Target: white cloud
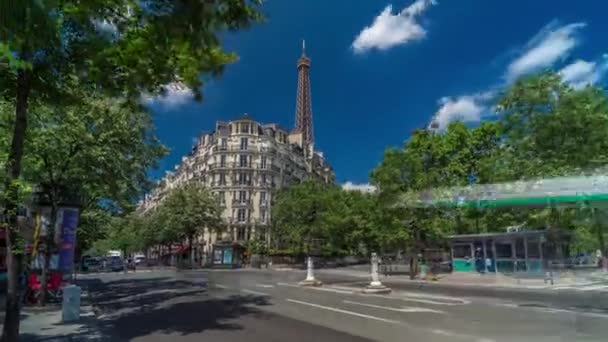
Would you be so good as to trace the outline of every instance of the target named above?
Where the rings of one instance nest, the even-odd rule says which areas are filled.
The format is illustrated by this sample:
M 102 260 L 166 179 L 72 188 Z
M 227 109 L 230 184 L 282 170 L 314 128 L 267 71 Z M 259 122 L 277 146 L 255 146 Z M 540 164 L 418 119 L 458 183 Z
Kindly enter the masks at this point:
M 364 184 L 355 184 L 349 181 L 350 182 L 347 182 L 342 185 L 342 189 L 348 191 L 358 191 L 368 193 L 372 193 L 376 191 L 376 187 L 368 183 Z
M 592 85 L 597 83 L 605 76 L 608 71 L 608 58 L 603 55 L 602 60 L 590 62 L 580 59 L 562 68 L 559 72 L 565 82 L 569 83 L 573 88 L 579 89 L 588 85 Z
M 481 120 L 483 113 L 489 109 L 487 103 L 494 95 L 494 91 L 487 91 L 485 92 L 471 95 L 467 95 L 455 97 L 444 97 L 439 100 L 440 107 L 432 119 L 438 124 L 437 130 L 442 131 L 447 127 L 450 122 L 458 120 L 465 122 L 477 122 Z
M 556 28 L 551 24 L 546 27 L 540 32 L 528 43 L 524 52 L 508 66 L 505 78 L 507 82 L 511 82 L 521 76 L 555 64 L 558 61 L 568 55 L 571 50 L 578 45 L 579 41 L 576 33 L 587 24 L 583 23 L 573 23 Z
M 416 19 L 420 15 L 429 7 L 436 4 L 436 0 L 417 0 L 412 4 L 405 8 L 400 13 L 393 14 L 392 5 L 388 5 L 384 9 L 374 20 L 371 26 L 367 26 L 361 31 L 352 44 L 352 47 L 355 53 L 363 53 L 375 48 L 379 50 L 386 50 L 398 45 L 404 44 L 411 41 L 423 39 L 426 35 L 426 31 Z
M 182 84 L 177 82 L 173 82 L 164 86 L 164 91 L 162 95 L 152 96 L 146 95 L 143 99 L 145 104 L 153 105 L 157 104 L 166 108 L 171 108 L 178 107 L 190 101 L 195 97 L 191 89 L 186 86 Z

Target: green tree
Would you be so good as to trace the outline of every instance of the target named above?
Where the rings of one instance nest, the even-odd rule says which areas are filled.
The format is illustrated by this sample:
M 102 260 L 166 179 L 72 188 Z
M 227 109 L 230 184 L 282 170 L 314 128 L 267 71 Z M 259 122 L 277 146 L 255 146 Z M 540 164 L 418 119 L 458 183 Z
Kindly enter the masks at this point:
M 81 210 L 85 211 L 89 208 L 98 206 L 99 201 L 111 203 L 121 211 L 129 211 L 134 201 L 147 187 L 147 169 L 156 166 L 157 160 L 165 154 L 166 150 L 150 132 L 153 128 L 149 114 L 139 108 L 135 108 L 119 101 L 90 96 L 86 103 L 58 108 L 46 106 L 36 106 L 30 109 L 35 115 L 30 127 L 28 154 L 36 160 L 35 167 L 31 174 L 30 182 L 38 185 L 39 191 L 48 201 L 51 208 L 49 229 L 47 236 L 45 258 L 42 275 L 42 286 L 45 286 L 52 246 L 60 243 L 60 236 L 53 231 L 60 203 L 67 198 L 77 199 L 83 201 Z M 45 294 L 43 293 L 40 300 L 41 305 L 45 305 Z
M 194 266 L 194 261 L 195 239 L 203 232 L 205 228 L 211 231 L 215 231 L 221 227 L 221 210 L 217 200 L 205 186 L 197 182 L 190 182 L 171 189 L 164 201 L 160 204 L 161 208 L 160 210 L 166 223 L 165 229 L 169 229 L 170 235 L 177 237 L 178 241 L 188 241 L 190 249 L 191 265 Z
M 273 237 L 279 249 L 287 245 L 291 247 L 295 253 L 310 253 L 313 241 L 323 241 L 327 244 L 329 236 L 323 216 L 326 212 L 329 206 L 329 202 L 331 187 L 325 184 L 311 179 L 284 189 L 280 190 L 273 201 L 272 214 L 273 212 Z
M 563 82 L 558 74 L 551 72 L 546 72 L 523 79 L 514 84 L 499 101 L 499 108 L 504 115 L 501 121 L 501 130 L 504 137 L 504 145 L 500 154 L 501 166 L 496 171 L 502 180 L 535 179 L 568 175 L 595 174 L 608 164 L 608 139 L 605 133 L 608 129 L 608 98 L 601 88 L 590 86 L 580 89 L 574 89 Z M 581 225 L 572 224 L 578 209 L 572 209 L 552 207 L 540 210 L 528 210 L 528 220 L 546 224 L 550 227 L 564 229 Z M 604 253 L 608 252 L 604 240 L 604 224 L 593 224 L 599 247 Z M 590 216 L 593 211 L 583 211 Z
M 28 110 L 31 103 L 36 100 L 66 102 L 79 100 L 76 84 L 112 95 L 138 101 L 142 92 L 161 94 L 171 82 L 178 82 L 193 90 L 200 99 L 201 73 L 216 75 L 222 71 L 223 66 L 236 58 L 235 54 L 224 52 L 216 35 L 218 31 L 239 29 L 260 18 L 257 8 L 259 0 L 174 1 L 155 0 L 142 2 L 132 0 L 50 1 L 0 1 L 0 87 L 3 97 L 14 103 L 15 111 L 5 177 L 3 186 L 5 194 L 2 206 L 8 219 L 7 242 L 8 286 L 6 312 L 3 335 L 6 340 L 12 341 L 18 339 L 19 321 L 17 294 L 17 276 L 21 259 L 12 251 L 17 233 L 15 209 L 18 205 L 19 190 L 18 186 L 29 114 Z

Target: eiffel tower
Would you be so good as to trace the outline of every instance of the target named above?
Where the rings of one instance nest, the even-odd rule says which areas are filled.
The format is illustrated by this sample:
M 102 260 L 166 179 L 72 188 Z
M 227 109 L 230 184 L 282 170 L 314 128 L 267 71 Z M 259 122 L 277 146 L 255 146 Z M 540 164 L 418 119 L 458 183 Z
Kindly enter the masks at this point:
M 310 80 L 309 76 L 310 70 L 310 59 L 306 56 L 305 49 L 305 41 L 302 41 L 302 56 L 297 60 L 298 78 L 295 119 L 295 131 L 301 133 L 302 133 L 303 147 L 306 151 L 314 142 L 314 139 L 312 117 L 312 110 L 310 84 Z

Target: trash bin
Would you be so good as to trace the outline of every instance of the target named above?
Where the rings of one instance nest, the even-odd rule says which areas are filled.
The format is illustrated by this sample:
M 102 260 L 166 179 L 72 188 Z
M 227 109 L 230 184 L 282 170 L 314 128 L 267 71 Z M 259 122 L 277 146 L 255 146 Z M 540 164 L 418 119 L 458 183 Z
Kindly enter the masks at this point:
M 63 287 L 62 318 L 62 322 L 68 322 L 78 320 L 80 315 L 80 306 L 81 288 L 75 285 L 70 285 Z

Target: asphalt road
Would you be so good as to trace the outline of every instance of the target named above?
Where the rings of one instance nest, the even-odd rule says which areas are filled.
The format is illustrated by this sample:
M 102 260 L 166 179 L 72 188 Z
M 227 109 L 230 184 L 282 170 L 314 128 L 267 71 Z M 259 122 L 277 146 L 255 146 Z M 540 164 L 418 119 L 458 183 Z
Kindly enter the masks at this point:
M 360 284 L 347 277 L 325 277 L 326 285 L 320 288 L 303 288 L 296 285 L 302 276 L 300 272 L 272 272 L 239 270 L 178 272 L 170 271 L 129 274 L 109 274 L 85 277 L 84 284 L 90 291 L 98 314 L 101 329 L 115 341 L 301 341 L 481 341 L 605 341 L 608 334 L 608 314 L 541 307 L 513 300 L 484 297 L 459 297 L 412 291 L 398 291 L 388 295 L 363 295 L 357 289 Z

